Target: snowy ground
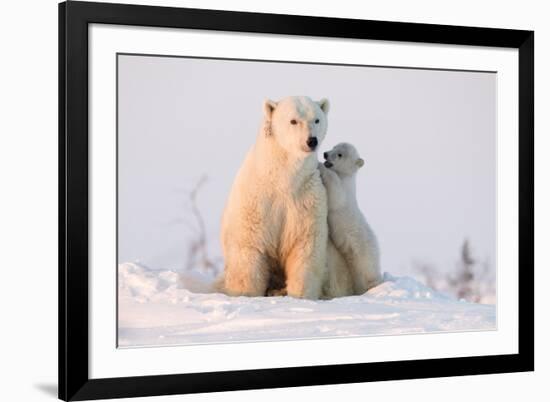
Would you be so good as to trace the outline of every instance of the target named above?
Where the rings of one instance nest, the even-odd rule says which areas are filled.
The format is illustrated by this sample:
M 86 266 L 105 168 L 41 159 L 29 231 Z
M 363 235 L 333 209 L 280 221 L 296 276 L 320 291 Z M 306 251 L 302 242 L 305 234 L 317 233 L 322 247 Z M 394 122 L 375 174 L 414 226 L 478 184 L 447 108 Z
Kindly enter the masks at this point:
M 457 300 L 435 291 L 408 277 L 394 277 L 385 273 L 385 282 L 361 296 L 355 296 L 323 301 L 300 300 L 288 297 L 264 297 L 260 298 L 230 297 L 221 294 L 207 293 L 211 278 L 197 274 L 182 274 L 172 271 L 151 270 L 136 263 L 119 264 L 119 347 L 261 340 L 272 340 L 326 337 L 380 335 L 449 331 L 488 330 L 496 328 L 496 310 L 494 305 L 475 304 Z

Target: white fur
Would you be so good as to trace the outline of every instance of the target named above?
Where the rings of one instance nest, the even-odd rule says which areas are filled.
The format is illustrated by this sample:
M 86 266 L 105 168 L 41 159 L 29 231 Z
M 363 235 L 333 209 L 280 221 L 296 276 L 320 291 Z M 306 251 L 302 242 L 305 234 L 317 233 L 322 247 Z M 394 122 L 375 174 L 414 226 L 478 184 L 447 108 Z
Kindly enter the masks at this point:
M 264 120 L 255 144 L 248 153 L 235 179 L 223 214 L 221 234 L 221 239 L 225 262 L 224 274 L 220 284 L 221 290 L 230 295 L 263 296 L 267 294 L 274 277 L 286 279 L 286 291 L 290 296 L 314 299 L 320 298 L 326 275 L 326 262 L 328 234 L 326 192 L 320 177 L 316 152 L 309 148 L 307 143 L 308 137 L 316 137 L 320 145 L 326 134 L 328 105 L 326 100 L 315 102 L 306 97 L 289 97 L 278 102 L 268 101 L 264 102 Z
M 375 235 L 358 206 L 356 198 L 356 174 L 358 170 L 364 163 L 357 151 L 351 144 L 342 143 L 337 145 L 330 151 L 325 153 L 325 164 L 319 164 L 322 179 L 327 191 L 328 205 L 328 219 L 330 238 L 336 248 L 344 258 L 351 272 L 354 294 L 363 294 L 370 288 L 381 282 L 380 261 L 378 243 Z M 334 268 L 329 265 L 329 271 Z
M 329 231 L 329 237 L 327 245 L 327 272 L 322 291 L 322 298 L 327 299 L 338 297 L 349 296 L 354 294 L 353 283 L 351 272 L 347 262 L 343 254 L 336 247 L 332 239 L 332 235 Z

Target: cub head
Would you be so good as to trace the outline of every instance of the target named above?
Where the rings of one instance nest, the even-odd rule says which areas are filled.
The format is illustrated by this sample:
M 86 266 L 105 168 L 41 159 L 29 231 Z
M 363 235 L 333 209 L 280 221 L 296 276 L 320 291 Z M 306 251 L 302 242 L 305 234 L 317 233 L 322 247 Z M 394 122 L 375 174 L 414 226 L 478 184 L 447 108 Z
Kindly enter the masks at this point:
M 356 173 L 358 169 L 364 165 L 364 160 L 359 155 L 355 147 L 348 143 L 339 143 L 332 150 L 322 153 L 325 160 L 324 166 L 334 171 L 339 175 L 352 175 Z
M 329 102 L 325 98 L 317 102 L 305 96 L 295 97 L 286 97 L 278 102 L 267 100 L 264 103 L 264 114 L 266 135 L 274 138 L 281 147 L 291 154 L 299 156 L 306 156 L 316 151 L 325 137 L 327 129 L 327 115 L 329 108 Z

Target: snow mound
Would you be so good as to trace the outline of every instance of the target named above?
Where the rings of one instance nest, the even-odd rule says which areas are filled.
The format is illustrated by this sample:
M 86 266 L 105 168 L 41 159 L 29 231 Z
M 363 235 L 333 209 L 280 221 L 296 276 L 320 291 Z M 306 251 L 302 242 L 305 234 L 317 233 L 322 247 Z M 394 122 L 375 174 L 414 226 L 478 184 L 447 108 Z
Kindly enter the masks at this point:
M 118 271 L 119 283 L 119 298 L 127 298 L 138 303 L 146 303 L 151 302 L 164 303 L 177 303 L 186 300 L 185 294 L 190 292 L 201 293 L 207 293 L 211 292 L 213 280 L 211 276 L 196 271 L 191 272 L 179 273 L 175 271 L 167 271 L 153 270 L 145 266 L 138 263 L 127 263 L 119 265 Z
M 326 337 L 383 335 L 476 330 L 490 330 L 496 328 L 496 306 L 470 303 L 459 301 L 436 291 L 409 277 L 394 277 L 386 273 L 383 282 L 363 295 L 316 301 L 296 299 L 289 297 L 229 297 L 223 294 L 211 293 L 214 277 L 196 272 L 179 273 L 174 271 L 153 270 L 137 263 L 123 263 L 118 266 L 119 285 L 119 346 L 126 347 L 157 345 L 295 339 Z
M 373 289 L 369 290 L 368 295 L 377 298 L 402 299 L 421 299 L 450 300 L 450 296 L 438 292 L 409 277 L 402 277 L 396 278 L 387 273 L 384 272 L 383 283 Z

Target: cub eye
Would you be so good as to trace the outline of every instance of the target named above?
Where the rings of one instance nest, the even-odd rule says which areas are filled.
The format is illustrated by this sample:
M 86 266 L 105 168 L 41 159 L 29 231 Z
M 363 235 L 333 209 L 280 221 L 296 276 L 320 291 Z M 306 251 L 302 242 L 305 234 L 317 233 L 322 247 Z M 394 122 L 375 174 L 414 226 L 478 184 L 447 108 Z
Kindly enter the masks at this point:
M 294 119 L 293 119 L 289 122 L 293 125 L 296 125 L 297 123 L 298 122 Z
M 342 154 L 339 153 L 338 156 L 340 159 L 342 156 Z
M 316 119 L 315 122 L 315 124 L 318 124 L 319 123 L 319 119 Z

